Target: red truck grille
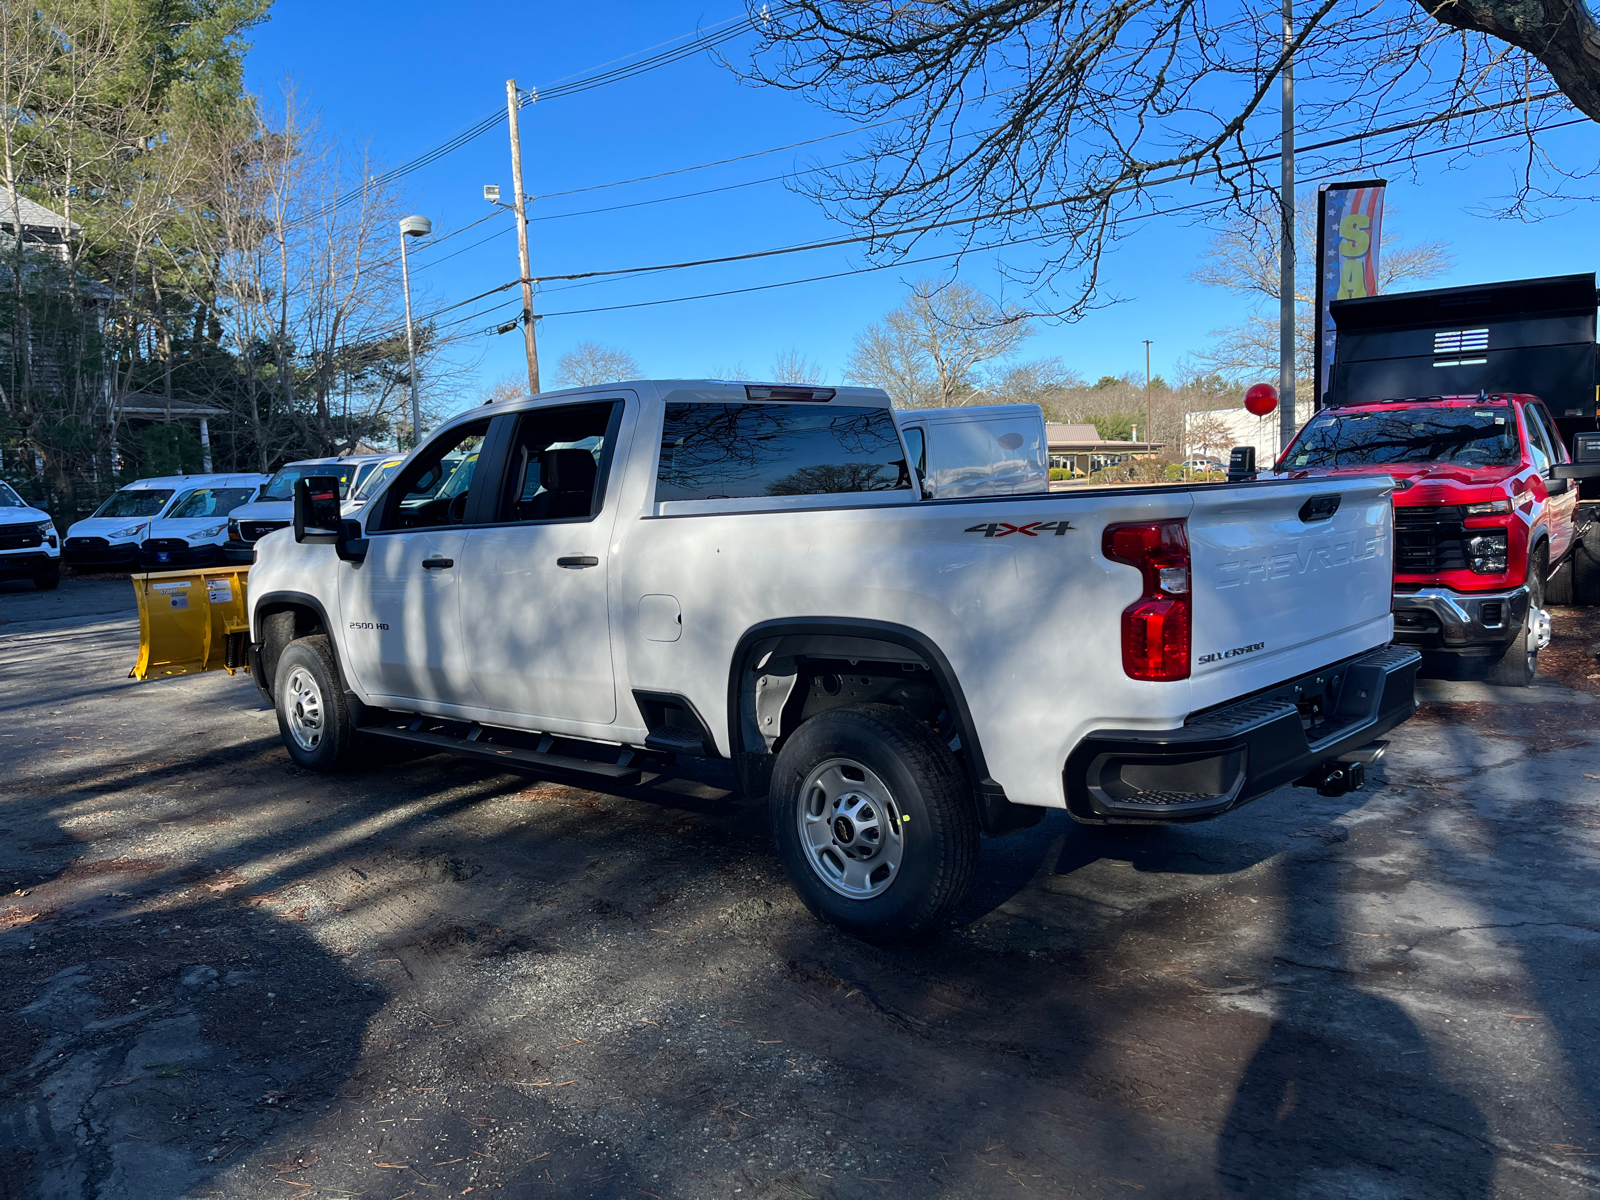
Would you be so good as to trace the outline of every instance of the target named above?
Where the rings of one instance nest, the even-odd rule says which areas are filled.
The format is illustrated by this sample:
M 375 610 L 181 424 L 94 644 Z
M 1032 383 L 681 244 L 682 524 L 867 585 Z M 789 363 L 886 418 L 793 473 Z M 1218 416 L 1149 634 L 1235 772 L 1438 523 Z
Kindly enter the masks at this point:
M 1396 541 L 1394 568 L 1398 574 L 1432 574 L 1467 569 L 1469 565 L 1465 543 L 1464 510 L 1459 506 L 1421 506 L 1417 507 L 1396 507 L 1394 514 Z

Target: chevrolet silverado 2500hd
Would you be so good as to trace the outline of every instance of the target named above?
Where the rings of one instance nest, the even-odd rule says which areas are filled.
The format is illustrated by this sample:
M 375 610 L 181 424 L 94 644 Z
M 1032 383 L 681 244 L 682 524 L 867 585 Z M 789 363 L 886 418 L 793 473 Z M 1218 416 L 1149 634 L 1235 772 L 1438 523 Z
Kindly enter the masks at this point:
M 290 757 L 307 768 L 330 771 L 349 759 L 359 735 L 616 784 L 635 782 L 653 755 L 731 758 L 745 793 L 769 798 L 773 836 L 789 878 L 816 914 L 871 939 L 907 936 L 947 916 L 973 875 L 981 831 L 1001 835 L 1060 807 L 1084 823 L 1158 824 L 1214 817 L 1291 781 L 1347 790 L 1382 747 L 1375 739 L 1411 714 L 1416 652 L 1391 646 L 1391 481 L 1384 476 L 924 500 L 886 395 L 873 389 L 639 381 L 499 403 L 454 417 L 408 458 L 356 518 L 341 518 L 337 481 L 312 477 L 297 485 L 294 527 L 263 536 L 250 577 L 253 676 L 275 707 Z

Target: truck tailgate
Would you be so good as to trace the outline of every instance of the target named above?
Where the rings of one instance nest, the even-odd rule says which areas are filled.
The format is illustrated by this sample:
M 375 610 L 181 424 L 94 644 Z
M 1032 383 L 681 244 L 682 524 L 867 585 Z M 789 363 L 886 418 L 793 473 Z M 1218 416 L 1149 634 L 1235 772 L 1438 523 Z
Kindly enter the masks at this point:
M 1391 637 L 1392 550 L 1391 481 L 1386 475 L 1274 483 L 1228 489 L 1197 489 L 1188 523 L 1194 584 L 1193 676 L 1197 701 L 1208 704 L 1210 691 L 1239 695 L 1297 673 L 1387 643 Z

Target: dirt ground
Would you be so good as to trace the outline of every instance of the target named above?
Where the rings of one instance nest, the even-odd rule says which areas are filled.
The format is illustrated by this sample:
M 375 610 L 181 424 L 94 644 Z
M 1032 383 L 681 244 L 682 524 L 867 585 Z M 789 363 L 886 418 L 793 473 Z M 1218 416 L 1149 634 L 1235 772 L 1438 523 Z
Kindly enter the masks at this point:
M 1212 823 L 1131 835 L 1080 828 L 1058 813 L 1033 830 L 984 844 L 978 885 L 954 928 L 906 949 L 878 950 L 819 925 L 793 900 L 768 846 L 763 805 L 740 800 L 715 764 L 612 793 L 580 790 L 439 757 L 389 761 L 330 779 L 293 768 L 248 678 L 214 674 L 139 684 L 126 679 L 138 638 L 128 582 L 69 580 L 54 594 L 0 586 L 0 1197 L 559 1197 L 780 1200 L 1001 1195 L 1340 1198 L 1580 1197 L 1600 1194 L 1600 669 L 1586 651 L 1600 636 L 1594 614 L 1560 609 L 1543 681 L 1525 693 L 1436 682 L 1363 793 L 1335 800 L 1288 788 Z

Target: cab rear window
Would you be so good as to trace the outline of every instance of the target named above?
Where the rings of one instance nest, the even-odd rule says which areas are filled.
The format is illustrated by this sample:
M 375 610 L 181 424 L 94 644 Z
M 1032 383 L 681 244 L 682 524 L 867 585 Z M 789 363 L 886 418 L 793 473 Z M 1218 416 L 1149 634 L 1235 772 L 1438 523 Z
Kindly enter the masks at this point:
M 666 408 L 655 498 L 658 502 L 909 490 L 911 485 L 893 416 L 888 408 L 826 407 L 774 404 L 668 403 Z
M 1325 410 L 1311 418 L 1294 444 L 1284 465 L 1287 469 L 1431 462 L 1448 462 L 1466 466 L 1510 466 L 1521 460 L 1517 429 L 1510 407 L 1500 406 L 1477 408 L 1439 406 L 1365 412 Z

